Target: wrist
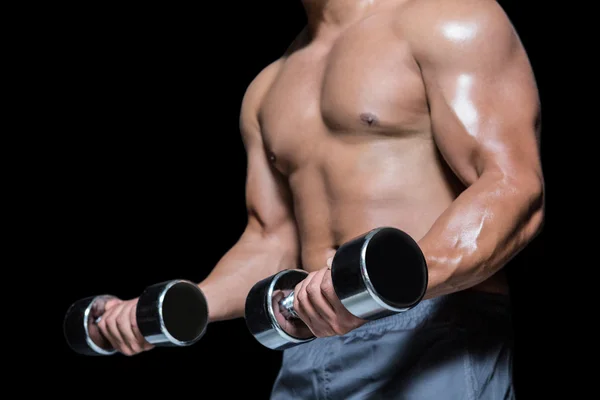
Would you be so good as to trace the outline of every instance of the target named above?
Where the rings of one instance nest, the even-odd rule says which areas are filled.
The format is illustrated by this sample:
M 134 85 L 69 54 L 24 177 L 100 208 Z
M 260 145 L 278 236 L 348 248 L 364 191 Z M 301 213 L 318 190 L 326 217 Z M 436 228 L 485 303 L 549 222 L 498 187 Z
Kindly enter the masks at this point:
M 227 320 L 234 318 L 233 314 L 229 308 L 230 307 L 229 302 L 223 295 L 223 288 L 208 282 L 200 282 L 198 286 L 205 297 L 207 303 L 208 313 L 208 323 Z

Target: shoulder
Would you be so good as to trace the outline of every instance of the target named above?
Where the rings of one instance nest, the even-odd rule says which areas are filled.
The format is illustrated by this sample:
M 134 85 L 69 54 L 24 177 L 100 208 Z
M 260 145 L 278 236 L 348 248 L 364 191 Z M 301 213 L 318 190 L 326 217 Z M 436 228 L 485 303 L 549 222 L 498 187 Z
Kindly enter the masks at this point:
M 425 62 L 430 61 L 434 62 L 438 59 L 450 62 L 455 59 L 462 59 L 472 56 L 482 60 L 487 60 L 506 55 L 506 51 L 512 51 L 520 46 L 517 34 L 512 23 L 502 7 L 494 0 L 409 0 L 400 7 L 394 18 L 394 29 L 403 39 L 408 41 L 416 57 Z
M 258 116 L 262 101 L 275 78 L 283 61 L 279 59 L 274 61 L 262 69 L 254 78 L 247 87 L 242 98 L 239 120 L 241 133 L 245 137 L 249 136 L 253 132 L 259 132 L 259 125 Z
M 243 96 L 240 115 L 240 122 L 243 132 L 251 130 L 258 130 L 258 114 L 260 110 L 262 102 L 266 94 L 275 80 L 285 60 L 295 51 L 302 46 L 305 34 L 304 28 L 293 41 L 281 57 L 273 61 L 262 69 L 252 80 L 247 87 Z
M 242 114 L 253 113 L 257 111 L 263 98 L 277 75 L 283 61 L 283 59 L 281 58 L 272 62 L 265 67 L 254 77 L 245 90 L 242 101 Z

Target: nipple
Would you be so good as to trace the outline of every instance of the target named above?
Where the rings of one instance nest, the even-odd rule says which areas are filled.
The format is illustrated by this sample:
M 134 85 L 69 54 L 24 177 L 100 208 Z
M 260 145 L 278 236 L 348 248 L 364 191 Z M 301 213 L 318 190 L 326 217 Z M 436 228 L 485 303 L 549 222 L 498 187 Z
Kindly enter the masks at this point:
M 377 118 L 374 114 L 368 113 L 362 113 L 360 116 L 361 121 L 369 126 L 372 126 L 377 124 Z

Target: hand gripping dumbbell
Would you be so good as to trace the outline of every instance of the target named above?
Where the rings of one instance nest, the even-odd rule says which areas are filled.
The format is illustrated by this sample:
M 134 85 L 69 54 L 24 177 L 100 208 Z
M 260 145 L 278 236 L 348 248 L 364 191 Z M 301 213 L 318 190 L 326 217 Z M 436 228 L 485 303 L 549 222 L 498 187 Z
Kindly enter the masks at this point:
M 204 335 L 208 322 L 208 309 L 206 300 L 200 288 L 192 282 L 185 280 L 172 280 L 148 286 L 140 296 L 136 308 L 136 322 L 141 333 L 148 342 L 157 346 L 189 346 L 195 343 Z M 98 295 L 81 299 L 72 304 L 67 311 L 63 323 L 64 334 L 69 347 L 77 353 L 85 355 L 110 355 L 117 352 L 107 343 L 103 344 L 94 342 L 90 334 L 91 325 L 98 323 L 102 315 L 106 301 L 116 297 L 109 295 Z
M 407 233 L 393 227 L 381 227 L 370 231 L 343 244 L 336 252 L 331 265 L 332 282 L 337 296 L 348 311 L 357 317 L 367 320 L 376 320 L 390 315 L 407 311 L 417 305 L 424 297 L 428 282 L 428 272 L 425 258 L 419 246 Z M 296 323 L 300 321 L 293 308 L 295 286 L 307 277 L 308 272 L 297 269 L 287 269 L 260 281 L 253 286 L 246 299 L 245 316 L 247 326 L 252 335 L 263 345 L 274 350 L 282 350 L 316 339 L 307 328 L 303 334 L 289 334 L 277 319 L 277 313 L 288 321 Z

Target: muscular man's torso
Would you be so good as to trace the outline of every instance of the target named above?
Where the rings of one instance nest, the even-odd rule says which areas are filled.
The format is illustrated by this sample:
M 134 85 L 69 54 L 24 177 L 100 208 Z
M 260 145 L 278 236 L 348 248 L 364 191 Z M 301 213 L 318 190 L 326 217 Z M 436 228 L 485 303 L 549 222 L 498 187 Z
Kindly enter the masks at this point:
M 464 188 L 449 169 L 437 149 L 433 137 L 425 88 L 418 65 L 411 53 L 409 42 L 396 27 L 393 15 L 401 12 L 400 1 L 394 1 L 342 30 L 309 41 L 307 32 L 302 32 L 286 56 L 269 66 L 263 73 L 267 83 L 260 104 L 258 119 L 266 151 L 274 169 L 285 178 L 291 192 L 301 251 L 301 267 L 309 271 L 323 268 L 338 246 L 352 238 L 378 226 L 394 226 L 405 231 L 418 241 Z M 498 275 L 477 286 L 482 290 L 505 291 L 504 276 Z

